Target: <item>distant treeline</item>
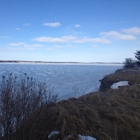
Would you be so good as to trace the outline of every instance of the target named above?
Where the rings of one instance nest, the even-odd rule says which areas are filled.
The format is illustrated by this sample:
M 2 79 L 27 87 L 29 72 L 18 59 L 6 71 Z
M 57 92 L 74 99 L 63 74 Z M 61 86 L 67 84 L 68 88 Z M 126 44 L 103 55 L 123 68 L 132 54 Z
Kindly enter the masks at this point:
M 53 61 L 55 62 L 49 61 L 27 61 L 13 60 L 0 60 L 0 63 L 57 63 L 68 64 L 66 63 L 75 64 L 123 64 L 119 62 L 57 62 Z

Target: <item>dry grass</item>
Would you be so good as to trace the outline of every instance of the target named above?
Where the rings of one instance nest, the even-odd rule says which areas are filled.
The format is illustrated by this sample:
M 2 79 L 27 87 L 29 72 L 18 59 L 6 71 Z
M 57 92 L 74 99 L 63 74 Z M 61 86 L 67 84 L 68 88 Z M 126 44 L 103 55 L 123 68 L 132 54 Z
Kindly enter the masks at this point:
M 32 139 L 37 140 L 41 139 L 44 140 L 48 139 L 48 134 L 52 131 L 57 130 L 61 134 L 53 136 L 50 140 L 57 140 L 58 138 L 62 140 L 71 139 L 75 140 L 79 138 L 76 138 L 77 134 L 89 135 L 94 137 L 100 140 L 125 140 L 129 139 L 134 140 L 139 140 L 140 138 L 140 95 L 139 90 L 140 92 L 140 87 L 135 85 L 134 85 L 130 87 L 125 87 L 118 90 L 111 90 L 106 93 L 97 92 L 88 94 L 81 97 L 77 99 L 74 98 L 47 106 L 44 107 L 31 116 L 27 122 L 23 124 L 24 125 L 20 128 L 24 128 L 22 138 L 27 139 L 25 140 Z M 71 134 L 71 137 L 66 137 Z M 19 132 L 21 133 L 21 129 Z

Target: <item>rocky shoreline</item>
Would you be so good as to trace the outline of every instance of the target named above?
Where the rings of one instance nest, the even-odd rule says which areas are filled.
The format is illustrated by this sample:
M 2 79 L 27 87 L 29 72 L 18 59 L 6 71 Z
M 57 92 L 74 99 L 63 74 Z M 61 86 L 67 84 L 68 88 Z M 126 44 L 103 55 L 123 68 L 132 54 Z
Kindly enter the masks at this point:
M 108 75 L 107 75 L 102 79 L 100 80 L 101 84 L 99 90 L 100 91 L 104 92 L 105 91 L 109 90 L 112 84 L 117 83 L 115 82 L 128 81 L 129 85 L 140 84 L 140 81 L 138 77 L 140 76 L 140 71 L 137 67 L 137 70 L 136 68 L 134 69 L 119 69 L 115 71 L 115 73 Z

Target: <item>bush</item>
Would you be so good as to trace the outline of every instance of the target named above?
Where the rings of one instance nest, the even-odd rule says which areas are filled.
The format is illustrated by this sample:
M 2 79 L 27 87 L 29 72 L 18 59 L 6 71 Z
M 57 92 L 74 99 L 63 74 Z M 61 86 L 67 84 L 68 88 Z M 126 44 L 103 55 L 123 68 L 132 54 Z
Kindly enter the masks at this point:
M 136 61 L 131 58 L 126 58 L 124 64 L 124 68 L 132 68 L 137 67 Z
M 11 73 L 11 74 L 6 75 L 2 75 L 2 77 L 0 85 L 0 134 L 3 139 L 8 140 L 14 134 L 12 133 L 16 133 L 20 126 L 23 121 L 28 117 L 35 111 L 42 106 L 46 104 L 49 104 L 57 101 L 57 99 L 58 95 L 52 95 L 53 89 L 54 88 L 50 88 L 44 83 L 37 83 L 34 78 L 30 77 L 29 78 L 25 72 L 24 77 L 25 78 L 21 78 L 21 79 Z

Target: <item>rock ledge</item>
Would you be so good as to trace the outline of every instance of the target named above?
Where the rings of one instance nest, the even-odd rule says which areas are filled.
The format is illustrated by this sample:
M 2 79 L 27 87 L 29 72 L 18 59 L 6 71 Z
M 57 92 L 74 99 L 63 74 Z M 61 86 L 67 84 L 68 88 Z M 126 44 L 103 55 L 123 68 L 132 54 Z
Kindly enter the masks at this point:
M 119 69 L 115 71 L 115 73 L 108 75 L 106 75 L 103 79 L 99 80 L 101 83 L 99 90 L 103 92 L 104 91 L 109 90 L 112 84 L 122 81 L 128 81 L 129 85 L 132 85 L 136 83 L 139 84 L 140 82 L 140 70 L 138 69 Z

